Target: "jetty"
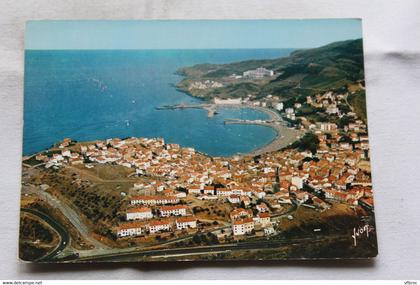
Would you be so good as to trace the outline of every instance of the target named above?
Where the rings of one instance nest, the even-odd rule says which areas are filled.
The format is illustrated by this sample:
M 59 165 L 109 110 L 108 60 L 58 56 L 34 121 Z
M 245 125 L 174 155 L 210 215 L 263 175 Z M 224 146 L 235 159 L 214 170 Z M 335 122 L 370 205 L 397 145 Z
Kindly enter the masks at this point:
M 265 120 L 261 119 L 253 120 L 246 120 L 233 118 L 224 120 L 224 125 L 235 125 L 233 124 L 241 125 L 258 125 L 273 128 L 276 132 L 276 137 L 268 144 L 250 153 L 244 154 L 239 154 L 239 156 L 246 156 L 250 155 L 253 156 L 278 150 L 288 146 L 292 143 L 297 140 L 303 135 L 304 131 L 291 128 L 289 128 L 287 123 L 281 117 L 277 111 L 264 107 L 242 104 L 214 104 L 210 103 L 196 104 L 188 104 L 183 103 L 175 105 L 167 105 L 159 107 L 156 107 L 156 110 L 201 109 L 207 110 L 208 117 L 213 117 L 216 113 L 217 107 L 249 108 L 263 112 L 267 114 L 269 118 Z

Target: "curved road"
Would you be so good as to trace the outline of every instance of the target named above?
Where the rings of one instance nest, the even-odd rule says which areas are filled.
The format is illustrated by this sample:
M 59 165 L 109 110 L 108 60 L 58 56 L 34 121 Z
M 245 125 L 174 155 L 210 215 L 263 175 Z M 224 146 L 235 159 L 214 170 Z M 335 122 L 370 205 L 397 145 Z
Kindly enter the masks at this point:
M 70 237 L 68 233 L 63 226 L 62 226 L 53 219 L 47 215 L 43 213 L 36 210 L 24 208 L 21 208 L 21 211 L 29 213 L 43 220 L 50 226 L 59 234 L 60 238 L 60 243 L 53 251 L 46 255 L 34 261 L 41 262 L 46 262 L 51 261 L 52 257 L 53 258 L 65 248 L 66 248 L 70 241 Z

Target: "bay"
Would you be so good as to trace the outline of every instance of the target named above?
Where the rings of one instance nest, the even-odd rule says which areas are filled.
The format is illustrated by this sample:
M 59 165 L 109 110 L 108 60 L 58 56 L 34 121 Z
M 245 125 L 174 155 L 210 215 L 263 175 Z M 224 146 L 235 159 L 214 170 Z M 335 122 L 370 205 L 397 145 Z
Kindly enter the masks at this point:
M 292 49 L 230 49 L 228 50 L 49 50 L 37 51 L 28 49 L 25 53 L 24 120 L 24 135 L 23 154 L 28 155 L 44 150 L 66 137 L 79 141 L 87 141 L 119 137 L 162 137 L 168 142 L 177 143 L 185 147 L 191 147 L 213 156 L 229 156 L 239 153 L 246 153 L 265 145 L 275 138 L 277 134 L 272 128 L 254 125 L 223 125 L 225 118 L 256 119 L 265 119 L 269 117 L 264 113 L 250 108 L 221 108 L 218 115 L 208 119 L 206 110 L 193 109 L 156 111 L 155 107 L 183 103 L 199 103 L 200 100 L 177 90 L 174 85 L 183 78 L 174 72 L 181 67 L 202 63 L 226 63 L 250 59 L 276 58 L 289 55 Z

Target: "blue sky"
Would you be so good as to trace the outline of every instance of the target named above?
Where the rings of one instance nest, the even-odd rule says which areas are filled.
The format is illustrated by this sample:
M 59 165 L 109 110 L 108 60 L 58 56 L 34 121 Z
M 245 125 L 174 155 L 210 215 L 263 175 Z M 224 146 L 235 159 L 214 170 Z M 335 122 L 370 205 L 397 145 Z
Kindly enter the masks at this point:
M 25 49 L 196 49 L 235 48 L 308 48 L 321 46 L 335 41 L 362 38 L 361 20 L 355 19 L 314 19 L 312 20 L 176 20 L 102 21 L 54 21 L 44 20 L 27 22 L 25 37 Z

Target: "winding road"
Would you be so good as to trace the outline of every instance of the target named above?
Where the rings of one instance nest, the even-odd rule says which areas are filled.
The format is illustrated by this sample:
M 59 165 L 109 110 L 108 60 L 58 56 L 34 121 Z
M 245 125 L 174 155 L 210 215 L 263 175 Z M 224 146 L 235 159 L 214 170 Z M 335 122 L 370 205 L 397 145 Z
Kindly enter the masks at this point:
M 41 262 L 46 262 L 50 261 L 58 254 L 69 245 L 70 240 L 70 236 L 66 229 L 46 214 L 33 209 L 21 208 L 21 211 L 24 212 L 29 213 L 43 220 L 44 221 L 59 234 L 60 239 L 60 243 L 58 245 L 53 251 L 42 257 L 34 261 Z

